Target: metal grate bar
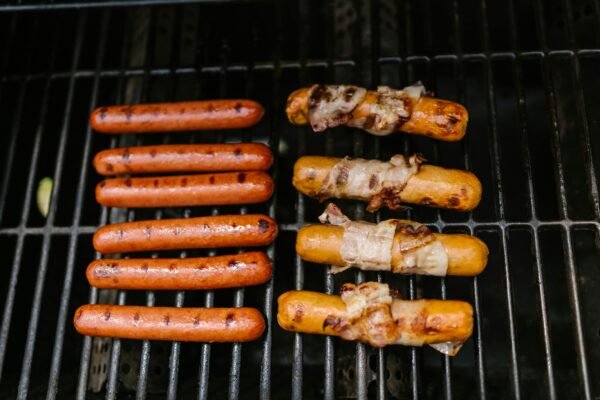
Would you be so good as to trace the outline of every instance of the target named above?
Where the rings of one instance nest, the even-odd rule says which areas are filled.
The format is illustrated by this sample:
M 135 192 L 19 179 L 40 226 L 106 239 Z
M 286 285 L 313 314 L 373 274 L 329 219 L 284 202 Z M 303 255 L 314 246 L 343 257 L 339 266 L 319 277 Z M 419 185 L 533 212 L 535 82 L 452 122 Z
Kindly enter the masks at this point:
M 117 384 L 118 370 L 121 346 L 122 340 L 117 338 L 113 338 L 112 343 L 112 348 L 109 367 L 108 380 L 106 388 L 106 399 L 112 399 L 116 398 L 117 394 Z M 118 291 L 118 305 L 126 305 L 126 291 Z
M 91 9 L 111 7 L 112 8 L 117 8 L 137 6 L 151 6 L 164 5 L 187 4 L 212 4 L 235 3 L 241 3 L 264 2 L 268 0 L 106 0 L 104 1 L 94 1 L 70 2 L 66 1 L 58 3 L 50 1 L 46 3 L 22 4 L 24 3 L 14 4 L 9 4 L 0 6 L 0 13 L 7 12 L 22 12 L 45 11 L 53 11 L 75 9 Z
M 22 234 L 18 236 L 10 279 L 5 304 L 0 332 L 0 373 L 2 370 L 6 349 L 6 345 L 8 338 L 16 291 L 16 287 L 21 264 L 22 255 L 25 239 L 25 235 Z M 50 87 L 50 83 L 48 80 L 44 88 L 43 101 L 40 113 L 40 122 L 36 130 L 35 139 L 32 151 L 32 158 L 30 169 L 28 174 L 23 209 L 20 221 L 21 226 L 25 225 L 28 217 L 33 192 L 35 173 L 37 166 L 40 150 L 43 127 L 42 121 L 44 121 L 47 113 L 47 103 Z M 56 39 L 53 43 L 53 49 L 50 60 L 49 66 L 52 66 L 55 60 L 57 45 Z
M 142 343 L 142 348 L 140 358 L 140 366 L 138 376 L 138 380 L 136 390 L 136 399 L 141 400 L 145 399 L 147 394 L 147 390 L 149 367 L 150 358 L 151 342 L 145 339 Z M 154 306 L 155 302 L 155 296 L 154 291 L 148 290 L 146 294 L 146 306 L 150 307 Z
M 581 316 L 581 308 L 577 283 L 577 271 L 573 255 L 571 233 L 570 229 L 563 229 L 563 237 L 566 247 L 565 261 L 567 265 L 569 295 L 574 322 L 578 366 L 582 391 L 581 395 L 586 399 L 592 399 L 586 351 Z M 558 188 L 559 212 L 561 218 L 567 218 L 568 214 L 565 181 L 562 152 L 560 146 L 560 135 L 558 121 L 558 113 L 554 85 L 552 78 L 552 67 L 547 59 L 542 59 L 542 75 L 544 83 L 544 90 L 546 94 L 552 127 L 552 144 L 557 180 L 556 184 Z M 540 40 L 543 48 L 547 48 L 544 31 L 545 27 L 544 10 L 541 2 L 535 1 L 538 29 L 541 33 Z
M 56 331 L 49 381 L 49 389 L 47 395 L 47 400 L 55 399 L 58 389 L 58 380 L 61 362 L 68 305 L 69 304 L 75 259 L 76 248 L 79 235 L 72 232 L 70 237 L 65 275 Z M 73 216 L 73 226 L 76 227 L 80 224 L 83 202 L 83 197 L 89 165 L 90 152 L 92 136 L 91 128 L 87 127 L 85 141 L 83 152 L 82 166 L 79 178 L 80 183 L 77 190 L 76 199 L 76 203 Z M 97 68 L 99 69 L 102 64 L 109 20 L 107 11 L 103 16 L 97 60 Z M 96 107 L 99 84 L 99 76 L 95 77 L 90 106 L 90 112 Z
M 307 59 L 305 63 L 288 60 L 282 60 L 276 65 L 269 61 L 256 62 L 251 65 L 234 63 L 223 65 L 209 65 L 201 67 L 178 67 L 173 70 L 169 68 L 151 68 L 147 70 L 141 68 L 131 67 L 123 69 L 105 69 L 100 72 L 100 77 L 117 77 L 124 73 L 128 77 L 132 77 L 148 75 L 153 76 L 184 75 L 211 74 L 221 74 L 225 72 L 268 71 L 277 68 L 282 70 L 308 68 L 356 67 L 356 61 L 344 59 L 335 60 L 317 59 Z M 574 50 L 562 49 L 558 50 L 511 52 L 482 52 L 455 54 L 442 54 L 430 56 L 426 55 L 414 55 L 402 57 L 398 56 L 388 56 L 376 58 L 376 62 L 383 65 L 395 63 L 430 63 L 461 60 L 468 61 L 505 60 L 521 59 L 526 60 L 534 59 L 580 57 L 585 58 L 600 58 L 600 49 L 584 49 Z M 0 78 L 0 82 L 18 81 L 25 77 L 26 81 L 44 79 L 64 79 L 72 77 L 79 78 L 90 78 L 96 76 L 96 70 L 81 69 L 72 73 L 68 71 L 60 72 L 53 72 L 49 74 L 41 73 L 7 75 Z

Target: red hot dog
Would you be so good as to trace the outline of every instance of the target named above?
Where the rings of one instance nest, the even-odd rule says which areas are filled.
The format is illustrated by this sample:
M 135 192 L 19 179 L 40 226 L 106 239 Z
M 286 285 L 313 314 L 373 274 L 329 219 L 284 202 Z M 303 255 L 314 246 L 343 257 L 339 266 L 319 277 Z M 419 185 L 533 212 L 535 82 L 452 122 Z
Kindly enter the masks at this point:
M 101 133 L 113 134 L 130 133 L 151 133 L 177 131 L 237 129 L 250 127 L 259 122 L 264 113 L 263 107 L 255 101 L 240 99 L 233 100 L 213 100 L 167 103 L 110 106 L 97 108 L 91 115 L 90 122 L 93 129 Z
M 101 253 L 116 253 L 193 248 L 249 247 L 269 245 L 277 236 L 277 225 L 270 217 L 258 214 L 248 214 L 246 215 L 223 215 L 181 219 L 174 219 L 139 221 L 107 225 L 97 230 L 93 238 L 94 249 Z
M 76 329 L 82 335 L 133 339 L 183 341 L 196 342 L 245 342 L 254 340 L 260 337 L 264 331 L 265 327 L 264 319 L 259 311 L 253 308 L 186 308 L 100 305 L 84 305 L 76 310 L 73 321 Z
M 93 162 L 96 170 L 99 174 L 107 176 L 125 174 L 205 172 L 268 170 L 273 163 L 273 156 L 269 147 L 259 143 L 241 143 L 239 144 L 205 144 L 145 146 L 111 149 L 99 152 L 95 157 Z
M 272 272 L 272 265 L 265 253 L 258 251 L 238 254 L 199 258 L 171 259 L 101 259 L 93 261 L 86 270 L 86 275 L 89 282 L 93 287 L 115 289 L 170 290 L 199 290 L 229 288 L 256 285 L 267 282 L 271 278 Z
M 110 207 L 172 207 L 214 205 L 251 204 L 263 202 L 269 199 L 273 192 L 273 180 L 267 173 L 260 171 L 180 176 L 133 178 L 118 178 L 108 179 L 99 183 L 96 188 L 96 200 L 102 205 Z

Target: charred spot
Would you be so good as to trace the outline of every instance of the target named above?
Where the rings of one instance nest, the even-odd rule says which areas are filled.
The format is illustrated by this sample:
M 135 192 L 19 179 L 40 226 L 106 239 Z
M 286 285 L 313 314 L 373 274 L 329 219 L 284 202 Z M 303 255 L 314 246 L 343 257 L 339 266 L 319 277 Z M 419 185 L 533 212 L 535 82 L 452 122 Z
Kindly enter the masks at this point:
M 118 263 L 113 263 L 110 265 L 113 270 L 116 269 L 118 269 Z
M 207 151 L 205 154 L 210 156 L 214 156 L 215 152 L 214 154 L 214 151 Z
M 135 322 L 139 321 L 140 317 L 140 314 L 139 313 L 135 313 L 133 319 Z
M 293 321 L 297 323 L 301 323 L 304 312 L 302 304 L 298 303 L 295 307 L 295 313 L 293 319 Z
M 447 127 L 449 128 L 453 128 L 459 121 L 460 120 L 453 115 L 448 115 L 447 118 L 448 124 L 447 122 Z
M 336 185 L 343 185 L 347 183 L 349 176 L 349 168 L 345 167 L 342 167 L 336 177 Z
M 381 196 L 384 198 L 391 198 L 395 197 L 395 190 L 392 188 L 386 187 L 388 188 L 383 188 L 381 192 Z
M 355 288 L 356 287 L 352 284 L 343 284 L 340 289 L 340 294 L 342 294 L 346 292 L 353 291 Z
M 180 108 L 179 113 L 180 114 L 184 114 L 186 112 L 185 108 Z
M 122 229 L 120 231 L 119 229 L 117 233 L 120 241 L 121 239 L 122 241 L 124 233 Z
M 363 125 L 364 130 L 365 129 L 371 129 L 374 125 L 375 124 L 376 118 L 374 115 L 370 114 L 365 118 Z
M 155 158 L 157 154 L 156 150 L 154 149 L 153 148 L 150 152 L 150 154 L 151 158 Z
M 108 111 L 108 108 L 106 107 L 101 107 L 99 110 L 99 116 L 100 120 L 104 120 Z
M 141 267 L 142 271 L 147 272 L 149 267 L 147 263 L 143 263 Z
M 326 317 L 323 323 L 322 328 L 324 330 L 329 326 L 333 327 L 334 328 L 341 323 L 341 319 L 336 317 L 331 316 L 327 316 L 329 317 Z
M 236 112 L 236 113 L 240 113 L 242 109 L 242 104 L 238 102 L 239 103 L 236 103 L 234 107 Z
M 214 184 L 215 182 L 215 178 L 214 176 L 210 176 L 209 181 L 210 184 Z
M 374 189 L 378 184 L 378 182 L 379 180 L 377 175 L 376 174 L 372 174 L 369 180 L 369 187 L 370 189 Z
M 210 229 L 210 225 L 205 223 L 204 225 L 203 223 L 203 228 L 204 230 L 208 230 Z
M 176 265 L 173 263 L 172 262 L 169 266 L 169 270 L 172 271 L 176 270 Z
M 236 148 L 234 151 L 235 158 L 236 157 L 241 157 L 242 153 L 242 150 L 240 148 Z
M 170 317 L 169 315 L 165 315 L 165 317 L 163 319 L 163 323 L 167 326 L 169 325 L 170 321 Z
M 147 226 L 145 229 L 145 234 L 147 238 L 150 238 L 152 234 L 152 230 L 150 226 Z
M 268 221 L 264 219 L 259 219 L 258 224 L 259 231 L 262 233 L 266 233 L 269 229 L 270 225 L 269 221 Z
M 156 188 L 160 187 L 159 186 L 159 181 L 158 179 L 154 179 L 153 182 L 153 186 Z
M 106 170 L 110 172 L 112 172 L 114 169 L 112 164 L 108 163 L 106 165 Z
M 188 183 L 188 179 L 186 178 L 182 178 L 181 181 L 181 185 L 182 187 L 186 187 Z
M 325 85 L 321 84 L 319 84 L 314 87 L 310 92 L 310 94 L 308 100 L 308 108 L 311 109 L 315 108 L 317 105 L 322 99 L 325 93 L 327 93 L 327 89 Z
M 122 108 L 122 112 L 123 112 L 125 116 L 128 121 L 131 120 L 132 114 L 133 116 L 133 111 L 132 107 L 128 106 Z
M 314 180 L 316 177 L 316 171 L 312 169 L 310 169 L 307 174 L 306 177 L 307 180 Z
M 435 205 L 435 203 L 432 198 L 428 197 L 424 197 L 420 200 L 420 204 L 424 205 L 429 206 Z
M 180 227 L 176 227 L 174 230 L 174 235 L 177 236 L 180 234 L 181 230 L 181 228 Z
M 350 87 L 346 89 L 344 93 L 344 100 L 347 102 L 349 102 L 353 97 L 356 91 L 356 88 L 352 87 Z
M 200 318 L 197 316 L 193 318 L 193 324 L 194 326 L 198 326 L 200 323 Z
M 245 182 L 246 178 L 246 174 L 244 173 L 239 173 L 237 177 L 238 182 L 241 183 Z
M 102 181 L 101 183 L 100 181 L 99 187 L 104 188 L 106 185 L 106 181 Z
M 111 318 L 111 314 L 110 309 L 106 309 L 103 315 L 104 320 L 107 321 Z
M 132 182 L 130 178 L 126 178 L 124 182 L 125 186 L 130 187 L 132 186 Z
M 231 259 L 228 263 L 228 267 L 231 268 L 238 268 L 242 266 L 242 263 L 234 259 Z
M 440 332 L 439 328 L 443 321 L 443 320 L 438 314 L 427 321 L 426 326 L 426 332 L 429 334 L 434 334 Z
M 130 150 L 127 146 L 127 148 L 125 148 L 122 156 L 124 160 L 129 160 L 130 156 Z
M 211 104 L 209 104 L 207 108 L 207 111 L 210 113 L 214 112 L 214 106 Z
M 448 199 L 448 205 L 455 207 L 459 205 L 460 204 L 460 200 L 459 196 L 455 194 L 455 195 L 450 196 Z
M 230 327 L 233 322 L 236 320 L 234 320 L 234 316 L 232 313 L 228 313 L 225 320 L 226 327 Z
M 232 222 L 231 226 L 234 228 L 236 228 L 238 226 L 237 223 L 233 222 Z

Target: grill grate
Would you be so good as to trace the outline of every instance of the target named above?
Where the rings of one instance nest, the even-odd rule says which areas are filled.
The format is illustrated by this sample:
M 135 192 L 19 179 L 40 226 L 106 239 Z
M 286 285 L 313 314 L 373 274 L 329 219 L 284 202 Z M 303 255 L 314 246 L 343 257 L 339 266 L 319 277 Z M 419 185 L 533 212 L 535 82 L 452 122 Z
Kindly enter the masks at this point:
M 600 102 L 596 72 L 600 64 L 600 3 L 587 1 L 446 3 L 375 0 L 286 1 L 129 8 L 100 8 L 91 10 L 44 12 L 38 10 L 82 4 L 63 2 L 0 5 L 0 10 L 32 9 L 31 13 L 0 13 L 0 123 L 6 133 L 0 136 L 0 248 L 7 264 L 0 271 L 0 300 L 3 312 L 0 330 L 0 397 L 95 398 L 91 376 L 109 399 L 135 392 L 137 397 L 259 398 L 484 398 L 577 397 L 592 399 L 600 395 L 600 318 L 596 313 L 600 276 L 599 128 L 592 111 Z M 266 212 L 280 222 L 280 236 L 267 252 L 275 261 L 274 280 L 261 287 L 209 292 L 113 292 L 116 303 L 188 306 L 255 306 L 263 311 L 269 327 L 262 340 L 247 344 L 184 344 L 114 340 L 103 343 L 76 335 L 69 322 L 76 306 L 108 296 L 88 286 L 82 270 L 95 256 L 90 239 L 97 226 L 110 222 L 240 212 Z M 323 206 L 296 193 L 290 182 L 294 160 L 301 154 L 347 155 L 385 158 L 399 151 L 423 153 L 434 164 L 474 170 L 485 187 L 481 206 L 469 215 L 415 208 L 406 215 L 443 231 L 475 234 L 491 247 L 489 269 L 477 278 L 391 277 L 385 274 L 361 272 L 332 276 L 323 267 L 304 262 L 294 255 L 295 232 L 306 223 L 315 222 Z M 272 172 L 279 188 L 269 204 L 257 206 L 123 211 L 101 209 L 91 195 L 99 178 L 90 166 L 90 159 L 99 149 L 136 144 L 240 141 L 266 141 L 278 155 Z M 378 350 L 360 344 L 281 331 L 274 320 L 275 298 L 285 290 L 304 288 L 333 294 L 345 280 L 386 280 L 412 298 L 431 297 L 468 300 L 477 312 L 473 338 L 454 359 L 426 349 L 392 347 Z M 441 97 L 465 103 L 472 119 L 464 142 L 439 144 L 425 139 L 399 135 L 379 139 L 345 128 L 319 136 L 287 122 L 282 110 L 289 91 L 316 81 L 400 86 L 421 79 Z M 113 138 L 91 133 L 85 117 L 99 104 L 240 96 L 255 98 L 267 107 L 267 116 L 256 128 L 243 131 Z M 54 177 L 54 200 L 47 219 L 40 217 L 34 201 L 36 184 L 44 176 Z M 360 204 L 339 202 L 357 218 L 380 220 L 396 215 L 385 210 L 371 217 Z M 163 253 L 176 257 L 223 253 L 190 251 Z

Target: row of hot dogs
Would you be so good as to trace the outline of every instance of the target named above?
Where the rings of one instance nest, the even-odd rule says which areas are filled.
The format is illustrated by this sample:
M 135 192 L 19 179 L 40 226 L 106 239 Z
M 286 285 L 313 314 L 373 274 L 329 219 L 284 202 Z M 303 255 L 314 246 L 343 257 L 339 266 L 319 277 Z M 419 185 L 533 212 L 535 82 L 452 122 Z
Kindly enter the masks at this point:
M 101 204 L 113 207 L 163 207 L 251 203 L 266 201 L 273 193 L 273 183 L 266 171 L 273 161 L 269 148 L 256 144 L 227 144 L 223 145 L 168 145 L 108 150 L 97 154 L 93 164 L 102 175 L 205 172 L 209 174 L 133 178 L 109 178 L 98 185 L 95 196 Z M 349 340 L 359 340 L 378 347 L 389 344 L 430 345 L 447 354 L 455 354 L 472 333 L 472 308 L 467 302 L 431 300 L 402 301 L 384 283 L 343 284 L 341 296 L 302 291 L 287 292 L 279 298 L 278 323 L 289 331 L 336 335 Z M 469 235 L 438 234 L 413 221 L 389 220 L 377 224 L 350 220 L 332 203 L 320 218 L 322 224 L 306 226 L 299 231 L 295 248 L 303 260 L 332 265 L 334 274 L 351 267 L 404 274 L 474 276 L 486 267 L 488 250 L 482 241 Z M 405 203 L 467 211 L 477 206 L 481 198 L 481 183 L 472 173 L 423 164 L 423 157 L 397 155 L 386 161 L 311 156 L 299 158 L 294 168 L 293 184 L 300 192 L 317 199 L 341 198 L 365 201 L 369 212 L 384 207 L 399 211 Z M 291 93 L 286 110 L 289 121 L 298 125 L 309 124 L 316 132 L 342 125 L 357 127 L 379 136 L 402 131 L 448 141 L 463 138 L 469 116 L 462 105 L 429 97 L 419 83 L 399 91 L 384 87 L 372 92 L 358 87 L 316 85 Z M 247 308 L 223 309 L 189 309 L 90 305 L 79 308 L 74 319 L 77 330 L 83 334 L 131 338 L 194 341 L 244 341 L 258 338 L 264 329 L 264 321 L 259 311 Z M 265 283 L 271 276 L 272 263 L 263 252 L 258 251 L 227 256 L 180 259 L 101 259 L 90 264 L 86 274 L 91 285 L 106 288 L 135 289 L 213 289 Z M 121 223 L 100 228 L 94 237 L 94 248 L 102 254 L 175 249 L 264 246 L 274 241 L 278 225 L 265 215 L 234 215 Z M 90 118 L 93 129 L 105 133 L 140 133 L 185 130 L 240 128 L 254 125 L 264 114 L 259 104 L 245 100 L 217 101 L 108 107 L 97 109 Z
M 264 144 L 248 143 L 230 144 L 158 145 L 103 150 L 94 157 L 94 167 L 99 174 L 109 177 L 96 186 L 96 200 L 106 207 L 184 207 L 214 205 L 249 204 L 267 201 L 273 193 L 273 180 L 267 172 L 273 161 L 272 151 Z M 243 342 L 253 340 L 261 336 L 265 328 L 263 315 L 255 308 L 189 308 L 101 305 L 84 305 L 77 310 L 74 317 L 75 327 L 81 334 L 135 339 L 214 342 Z M 247 251 L 241 253 L 208 257 L 178 258 L 104 258 L 93 261 L 86 270 L 87 281 L 94 287 L 110 289 L 167 290 L 210 290 L 263 284 L 272 277 L 272 262 L 263 251 Z M 95 250 L 103 254 L 117 254 L 147 251 L 267 246 L 277 236 L 277 225 L 269 216 L 257 214 L 219 215 L 192 218 L 139 221 L 113 224 L 102 227 L 95 233 L 93 240 Z M 264 113 L 262 107 L 255 102 L 244 100 L 219 100 L 215 101 L 108 107 L 99 108 L 91 116 L 91 126 L 101 133 L 144 133 L 196 129 L 228 129 L 249 127 L 258 122 Z
M 378 347 L 395 344 L 418 346 L 428 345 L 447 355 L 455 355 L 473 332 L 473 309 L 468 302 L 447 300 L 402 300 L 386 283 L 364 282 L 359 284 L 345 283 L 341 288 L 340 296 L 304 291 L 285 292 L 279 299 L 278 322 L 282 328 L 290 331 L 338 336 L 347 340 L 356 340 Z M 402 274 L 474 276 L 482 272 L 487 264 L 488 248 L 482 241 L 469 235 L 434 233 L 427 227 L 412 221 L 392 219 L 376 223 L 350 220 L 335 204 L 329 204 L 319 219 L 322 224 L 305 226 L 297 233 L 296 252 L 305 261 L 331 265 L 331 272 L 335 274 L 352 267 L 368 271 L 385 271 Z M 426 161 L 419 155 L 410 156 L 396 155 L 388 161 L 324 157 L 302 157 L 295 163 L 293 185 L 307 196 L 323 200 L 333 198 L 367 201 L 367 211 L 373 212 L 383 207 L 400 211 L 406 203 L 464 211 L 472 210 L 479 204 L 481 197 L 481 183 L 472 173 L 422 164 Z M 316 85 L 296 91 L 289 97 L 286 111 L 290 121 L 297 125 L 310 124 L 315 132 L 342 125 L 360 128 L 376 135 L 387 135 L 397 131 L 423 135 L 440 140 L 453 141 L 461 139 L 465 134 L 468 117 L 466 109 L 461 105 L 427 96 L 422 85 L 417 84 L 399 91 L 384 86 L 373 92 L 353 86 L 334 86 Z

